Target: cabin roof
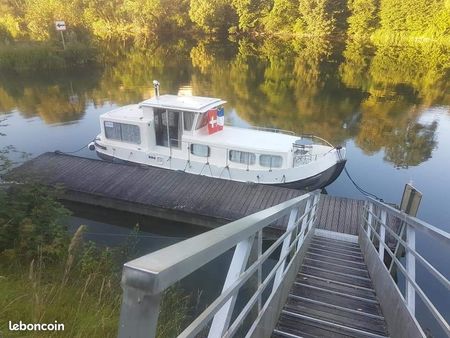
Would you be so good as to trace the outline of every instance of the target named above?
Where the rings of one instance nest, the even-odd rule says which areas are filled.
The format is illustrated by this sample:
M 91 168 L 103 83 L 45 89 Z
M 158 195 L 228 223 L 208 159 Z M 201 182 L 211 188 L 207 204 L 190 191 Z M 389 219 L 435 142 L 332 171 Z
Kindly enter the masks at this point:
M 194 96 L 188 96 L 166 95 L 161 95 L 158 97 L 153 97 L 140 103 L 140 107 L 150 107 L 163 108 L 184 111 L 201 112 L 205 112 L 212 108 L 216 107 L 227 102 L 217 98 Z
M 132 104 L 132 105 L 122 106 L 107 112 L 101 115 L 102 118 L 109 118 L 122 120 L 133 121 L 139 121 L 143 119 L 143 115 L 142 111 L 137 104 Z

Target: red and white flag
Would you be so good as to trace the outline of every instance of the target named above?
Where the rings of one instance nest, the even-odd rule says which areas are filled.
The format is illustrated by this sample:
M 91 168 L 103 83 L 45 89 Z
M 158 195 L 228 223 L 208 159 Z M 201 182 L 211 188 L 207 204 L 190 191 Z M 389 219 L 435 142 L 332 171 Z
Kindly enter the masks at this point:
M 208 134 L 212 134 L 220 130 L 220 129 L 218 121 L 218 110 L 215 108 L 216 109 L 212 109 L 207 112 L 208 116 Z

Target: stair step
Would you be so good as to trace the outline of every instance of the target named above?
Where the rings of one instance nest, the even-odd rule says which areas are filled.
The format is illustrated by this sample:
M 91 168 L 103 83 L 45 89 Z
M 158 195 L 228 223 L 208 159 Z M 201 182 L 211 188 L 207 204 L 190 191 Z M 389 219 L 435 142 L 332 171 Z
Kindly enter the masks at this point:
M 299 275 L 297 278 L 296 283 L 300 283 L 306 285 L 318 287 L 355 296 L 370 299 L 376 299 L 374 290 L 366 289 L 357 288 L 349 284 L 336 283 L 330 280 L 320 279 L 303 275 Z
M 325 269 L 331 272 L 335 272 L 347 274 L 350 276 L 354 276 L 366 278 L 369 278 L 369 272 L 365 269 L 356 268 L 339 264 L 332 262 L 315 260 L 313 259 L 307 258 L 304 260 L 304 264 L 310 266 Z
M 323 337 L 344 338 L 352 337 L 356 338 L 379 337 L 385 337 L 385 335 L 372 334 L 364 330 L 360 330 L 337 324 L 328 323 L 319 319 L 297 314 L 293 314 L 283 310 L 280 320 L 278 330 L 292 334 L 301 337 Z M 275 336 L 279 338 L 284 336 Z
M 383 335 L 387 335 L 386 325 L 383 317 L 375 318 L 373 316 L 369 316 L 363 312 L 348 311 L 328 306 L 326 304 L 312 303 L 306 300 L 295 298 L 289 298 L 285 308 L 286 310 L 294 313 L 301 314 L 314 318 L 349 327 L 362 330 L 368 330 L 375 333 Z
M 340 282 L 350 284 L 357 286 L 368 288 L 373 288 L 370 280 L 358 278 L 354 278 L 346 274 L 339 274 L 328 270 L 310 266 L 303 264 L 301 268 L 300 272 L 303 273 L 314 276 Z
M 291 294 L 302 297 L 330 304 L 331 305 L 335 305 L 354 310 L 364 312 L 375 315 L 382 315 L 381 310 L 377 302 L 369 301 L 364 301 L 359 299 L 355 299 L 353 295 L 343 294 L 345 293 L 339 294 L 335 292 L 328 292 L 324 289 L 310 288 L 294 284 L 291 290 Z
M 362 258 L 362 254 L 361 254 L 360 250 L 353 250 L 338 248 L 336 248 L 324 243 L 317 243 L 311 242 L 310 247 L 311 248 L 313 248 L 333 253 L 337 253 L 346 255 L 353 256 L 360 258 Z
M 356 243 L 348 241 L 326 237 L 318 235 L 313 236 L 313 240 L 316 240 L 330 243 L 331 244 L 344 245 L 346 246 L 359 248 L 359 243 Z
M 358 244 L 354 245 L 353 244 L 342 241 L 338 241 L 334 240 L 331 240 L 333 241 L 321 239 L 323 238 L 314 237 L 311 242 L 316 244 L 323 245 L 338 249 L 351 250 L 357 251 L 360 252 L 360 248 Z
M 330 251 L 319 247 L 314 247 L 310 246 L 308 250 L 309 253 L 314 253 L 319 254 L 330 257 L 335 257 L 335 258 L 351 260 L 356 262 L 363 263 L 364 263 L 364 260 L 362 256 L 355 255 L 344 253 Z
M 365 264 L 359 261 L 355 261 L 350 258 L 345 259 L 335 258 L 337 257 L 332 257 L 320 254 L 313 253 L 311 252 L 307 252 L 306 257 L 307 258 L 309 258 L 317 260 L 326 261 L 337 264 L 344 265 L 348 265 L 349 267 L 358 268 L 366 268 Z

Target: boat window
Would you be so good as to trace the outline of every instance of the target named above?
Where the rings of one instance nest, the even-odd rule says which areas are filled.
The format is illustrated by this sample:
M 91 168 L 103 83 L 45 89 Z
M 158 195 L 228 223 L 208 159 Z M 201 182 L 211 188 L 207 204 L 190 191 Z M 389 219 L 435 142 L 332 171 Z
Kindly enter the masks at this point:
M 282 166 L 282 164 L 283 160 L 281 156 L 273 155 L 260 155 L 259 158 L 259 164 L 264 167 L 277 168 L 283 167 Z
M 200 129 L 204 127 L 208 124 L 208 118 L 207 113 L 201 113 L 197 121 L 197 123 L 196 130 Z
M 251 165 L 255 164 L 256 159 L 256 155 L 253 153 L 241 151 L 234 150 L 230 150 L 229 153 L 229 159 L 231 162 L 235 162 L 245 164 Z
M 165 110 L 159 109 L 155 109 L 154 112 L 154 124 L 155 132 L 156 144 L 159 146 L 168 146 L 169 142 L 167 123 L 167 111 Z
M 141 143 L 140 134 L 140 130 L 138 126 L 129 124 L 121 124 L 121 131 L 122 141 L 125 142 L 140 144 Z
M 193 124 L 195 116 L 195 113 L 193 112 L 183 112 L 184 124 L 184 130 L 187 131 L 191 131 L 192 129 Z
M 169 109 L 168 114 L 168 125 L 170 142 L 170 146 L 173 147 L 179 148 L 181 145 L 182 125 L 181 116 L 182 118 L 181 112 L 175 111 L 170 111 Z
M 209 157 L 210 153 L 210 149 L 209 146 L 200 144 L 191 144 L 190 148 L 191 154 L 198 156 L 205 157 Z
M 179 148 L 181 145 L 182 128 L 181 119 L 181 112 L 175 111 L 168 111 L 161 109 L 154 109 L 154 123 L 156 143 L 158 146 L 173 147 Z
M 115 122 L 109 121 L 104 122 L 105 131 L 105 135 L 107 139 L 118 140 L 124 142 L 131 143 L 140 144 L 141 142 L 140 130 L 138 126 L 129 124 Z

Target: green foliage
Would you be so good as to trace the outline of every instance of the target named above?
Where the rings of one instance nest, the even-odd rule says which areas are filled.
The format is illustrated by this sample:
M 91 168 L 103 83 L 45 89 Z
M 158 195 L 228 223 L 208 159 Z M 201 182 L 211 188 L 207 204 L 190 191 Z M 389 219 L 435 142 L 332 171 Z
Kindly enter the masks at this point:
M 65 253 L 68 239 L 64 222 L 69 213 L 55 198 L 59 192 L 55 190 L 50 190 L 35 184 L 26 184 L 17 186 L 8 194 L 4 193 L 0 196 L 0 255 L 4 257 L 13 258 L 26 261 L 42 256 L 46 260 L 56 260 L 61 258 Z
M 19 18 L 14 16 L 10 13 L 6 13 L 6 15 L 2 15 L 0 18 L 0 43 L 9 42 L 13 41 L 15 39 L 19 38 L 21 34 L 20 30 L 20 26 Z
M 348 34 L 354 37 L 363 38 L 367 38 L 377 27 L 378 22 L 377 13 L 378 8 L 377 4 L 377 0 L 348 0 L 348 7 L 351 13 L 348 19 L 349 28 L 348 29 Z
M 79 11 L 81 9 L 77 0 L 70 1 L 58 0 L 29 0 L 25 2 L 24 11 L 24 19 L 23 21 L 28 30 L 29 36 L 32 40 L 43 41 L 47 40 L 56 34 L 54 23 L 55 20 L 60 20 L 64 19 L 69 27 L 73 29 L 83 24 L 81 18 Z
M 227 32 L 229 28 L 237 25 L 237 15 L 229 0 L 191 0 L 190 5 L 189 14 L 190 18 L 198 27 L 207 32 L 216 32 L 220 33 Z
M 450 32 L 450 0 L 307 0 L 112 0 L 34 0 L 20 1 L 4 0 L 0 4 L 0 43 L 9 43 L 14 40 L 27 39 L 38 41 L 57 41 L 60 37 L 54 26 L 54 20 L 65 20 L 68 28 L 66 36 L 68 42 L 86 42 L 93 37 L 99 40 L 119 39 L 124 40 L 132 39 L 147 43 L 158 37 L 166 37 L 174 34 L 188 36 L 192 33 L 202 31 L 215 34 L 236 33 L 263 33 L 289 35 L 324 36 L 348 34 L 354 38 L 364 39 L 397 36 L 419 38 L 448 39 Z
M 183 28 L 187 25 L 188 19 L 184 14 L 189 10 L 189 2 L 185 0 L 176 1 L 168 0 L 125 0 L 122 9 L 127 17 L 131 18 L 133 26 L 138 28 L 142 34 L 161 34 L 173 32 L 177 29 Z
M 0 190 L 0 292 L 0 331 L 7 331 L 7 321 L 42 322 L 55 322 L 64 323 L 66 330 L 51 335 L 57 337 L 113 337 L 117 335 L 121 297 L 120 281 L 122 264 L 131 257 L 125 257 L 123 249 L 113 249 L 97 246 L 93 242 L 83 243 L 83 237 L 86 227 L 82 225 L 70 240 L 63 222 L 69 213 L 56 199 L 56 192 L 35 184 L 22 184 L 7 192 Z M 190 299 L 179 286 L 174 286 L 166 291 L 162 298 L 160 319 L 158 323 L 158 337 L 176 336 L 186 324 L 187 314 L 190 308 Z M 136 229 L 127 243 L 135 243 Z M 48 337 L 37 333 L 36 337 Z
M 268 31 L 276 33 L 279 32 L 287 32 L 291 33 L 295 22 L 299 15 L 298 8 L 298 1 L 294 0 L 274 0 L 273 5 L 268 15 L 265 20 L 265 26 Z
M 96 61 L 96 54 L 95 49 L 80 43 L 68 43 L 65 50 L 63 50 L 51 44 L 15 44 L 4 46 L 0 46 L 0 70 L 5 70 L 19 73 L 27 71 L 48 71 L 65 69 L 92 63 Z
M 270 9 L 271 4 L 270 0 L 232 0 L 233 7 L 234 7 L 238 16 L 238 26 L 241 31 L 247 32 L 253 30 L 260 30 L 262 27 L 263 19 L 267 16 Z
M 380 0 L 380 14 L 379 12 L 381 26 L 379 34 L 384 35 L 397 35 L 419 37 L 440 37 L 448 36 L 450 29 L 450 1 L 446 0 L 406 0 L 402 1 L 386 0 Z

